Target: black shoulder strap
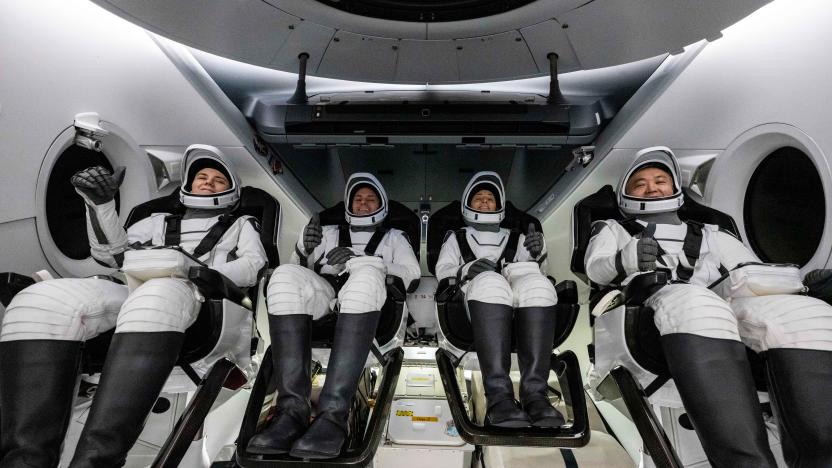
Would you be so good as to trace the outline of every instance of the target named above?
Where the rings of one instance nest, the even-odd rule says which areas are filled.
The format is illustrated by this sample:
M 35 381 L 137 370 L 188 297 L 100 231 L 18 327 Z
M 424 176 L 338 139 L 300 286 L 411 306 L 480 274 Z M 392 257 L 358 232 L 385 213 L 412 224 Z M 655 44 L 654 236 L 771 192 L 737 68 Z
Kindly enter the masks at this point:
M 338 244 L 339 247 L 352 247 L 352 245 L 349 228 L 348 224 L 344 223 L 339 225 L 339 229 Z
M 512 229 L 509 234 L 507 242 L 500 257 L 497 262 L 499 266 L 504 263 L 509 263 L 513 261 L 516 255 L 519 240 L 520 230 Z
M 169 215 L 165 217 L 165 246 L 179 246 L 181 239 L 181 227 L 182 215 Z
M 470 246 L 468 242 L 466 234 L 465 228 L 454 231 L 458 246 L 463 259 L 463 263 L 468 263 L 476 259 Z
M 645 227 L 641 224 L 637 222 L 636 218 L 628 218 L 617 222 L 632 236 L 635 236 L 642 233 Z
M 370 239 L 364 250 L 365 255 L 374 256 L 377 249 L 382 240 L 386 234 L 391 228 L 383 224 L 377 228 Z
M 691 267 L 685 267 L 680 263 L 677 268 L 677 276 L 679 280 L 685 281 L 689 281 L 693 274 L 695 265 L 700 255 L 703 236 L 702 230 L 703 224 L 693 221 L 687 221 L 687 230 L 683 245 L 683 252 Z
M 193 251 L 193 255 L 198 258 L 204 255 L 213 249 L 225 233 L 231 226 L 236 218 L 228 213 L 220 216 L 218 220 L 211 228 L 202 240 Z

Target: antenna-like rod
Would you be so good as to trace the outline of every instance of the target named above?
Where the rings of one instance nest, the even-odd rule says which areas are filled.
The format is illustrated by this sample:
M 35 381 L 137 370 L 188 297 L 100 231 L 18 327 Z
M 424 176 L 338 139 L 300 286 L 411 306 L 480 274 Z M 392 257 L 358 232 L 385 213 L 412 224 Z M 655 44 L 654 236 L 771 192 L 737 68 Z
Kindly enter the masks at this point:
M 562 104 L 567 102 L 559 87 L 557 64 L 559 55 L 551 51 L 547 56 L 548 61 L 549 59 L 550 77 L 549 95 L 547 98 L 547 102 L 551 104 Z
M 308 102 L 308 98 L 306 94 L 306 65 L 310 55 L 303 51 L 298 57 L 299 61 L 299 66 L 298 79 L 294 93 L 286 103 L 293 104 L 305 104 Z

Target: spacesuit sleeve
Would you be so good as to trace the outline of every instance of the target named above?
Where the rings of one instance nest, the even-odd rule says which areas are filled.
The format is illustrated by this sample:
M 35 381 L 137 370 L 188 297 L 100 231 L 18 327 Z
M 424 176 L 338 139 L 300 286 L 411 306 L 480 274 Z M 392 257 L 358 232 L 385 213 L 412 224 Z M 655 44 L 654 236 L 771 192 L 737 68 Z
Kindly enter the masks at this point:
M 115 206 L 115 200 L 99 205 L 86 202 L 86 222 L 88 238 L 92 257 L 101 264 L 114 268 L 119 268 L 123 261 L 123 254 L 128 244 L 128 237 L 126 232 L 119 221 Z
M 314 270 L 314 265 L 316 261 L 324 256 L 328 249 L 327 244 L 329 236 L 327 234 L 328 226 L 324 226 L 323 229 L 324 233 L 321 243 L 307 256 L 305 252 L 303 242 L 303 229 L 300 233 L 294 249 L 290 258 L 291 263 L 303 266 Z
M 545 272 L 548 265 L 548 256 L 547 247 L 544 235 L 543 245 L 543 249 L 537 258 L 533 257 L 529 251 L 524 247 L 525 239 L 525 234 L 521 233 L 518 239 L 517 249 L 514 260 L 516 262 L 536 262 L 540 265 L 541 271 Z
M 620 282 L 631 272 L 625 270 L 623 258 L 624 252 L 619 248 L 616 236 L 611 228 L 605 221 L 598 221 L 593 225 L 592 234 L 586 252 L 584 261 L 587 275 L 591 281 L 603 285 Z
M 393 259 L 392 263 L 386 263 L 387 271 L 388 274 L 401 278 L 406 288 L 413 282 L 421 276 L 421 269 L 418 261 L 412 249 L 412 247 L 402 232 L 391 232 L 390 240 L 393 253 Z
M 436 278 L 441 281 L 442 279 L 455 276 L 463 262 L 462 256 L 455 236 L 452 234 L 447 236 L 441 248 L 435 268 Z
M 252 223 L 246 219 L 237 221 L 243 223 L 239 235 L 236 248 L 236 259 L 226 263 L 211 267 L 233 281 L 237 286 L 244 287 L 249 287 L 255 285 L 258 278 L 258 274 L 267 263 L 267 256 L 264 248 L 261 242 L 259 234 Z
M 739 240 L 730 234 L 720 231 L 716 231 L 716 241 L 717 253 L 719 261 L 723 266 L 729 270 L 733 269 L 738 265 L 742 263 L 753 262 L 761 263 L 761 260 Z

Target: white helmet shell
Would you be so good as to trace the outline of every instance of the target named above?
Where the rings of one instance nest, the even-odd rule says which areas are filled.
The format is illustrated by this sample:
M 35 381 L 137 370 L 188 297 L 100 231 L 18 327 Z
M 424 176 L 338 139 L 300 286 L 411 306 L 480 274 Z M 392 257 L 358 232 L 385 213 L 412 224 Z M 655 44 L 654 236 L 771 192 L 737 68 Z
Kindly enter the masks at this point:
M 505 218 L 505 192 L 502 180 L 497 172 L 489 171 L 482 171 L 477 173 L 471 178 L 464 191 L 461 205 L 462 216 L 467 222 L 477 224 L 499 224 Z M 493 212 L 485 212 L 476 210 L 470 206 L 470 201 L 477 192 L 483 189 L 490 190 L 495 196 L 497 203 L 497 209 Z
M 216 147 L 207 145 L 195 144 L 188 147 L 184 153 L 181 168 L 180 202 L 188 208 L 205 209 L 224 209 L 232 207 L 239 201 L 241 190 L 238 177 L 225 160 L 224 154 Z M 191 193 L 191 185 L 197 172 L 206 167 L 217 169 L 228 177 L 230 184 L 229 189 L 218 193 L 204 195 Z
M 625 172 L 619 183 L 617 191 L 617 199 L 620 210 L 627 215 L 649 214 L 676 211 L 682 206 L 684 199 L 681 184 L 679 166 L 674 154 L 668 147 L 658 146 L 642 149 L 636 153 L 634 161 L 629 170 Z M 652 165 L 660 165 L 672 175 L 674 192 L 671 196 L 658 198 L 641 198 L 626 194 L 626 185 L 631 176 L 642 168 Z
M 349 178 L 346 184 L 344 193 L 345 215 L 346 222 L 353 226 L 359 227 L 373 226 L 379 224 L 386 218 L 388 211 L 388 200 L 387 195 L 382 185 L 375 176 L 369 173 L 354 173 Z M 355 192 L 363 186 L 369 186 L 379 195 L 379 208 L 375 212 L 364 215 L 358 215 L 352 212 L 352 200 Z

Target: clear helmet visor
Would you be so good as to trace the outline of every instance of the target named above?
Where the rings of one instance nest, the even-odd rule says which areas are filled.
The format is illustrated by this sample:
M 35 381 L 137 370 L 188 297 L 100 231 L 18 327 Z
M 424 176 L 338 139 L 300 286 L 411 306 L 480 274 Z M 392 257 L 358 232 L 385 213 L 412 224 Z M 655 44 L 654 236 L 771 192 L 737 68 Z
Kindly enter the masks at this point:
M 679 166 L 674 154 L 669 148 L 660 146 L 643 149 L 639 151 L 630 167 L 623 175 L 619 182 L 617 191 L 618 205 L 622 212 L 629 215 L 633 215 L 668 212 L 678 210 L 684 202 L 684 197 L 681 186 Z M 641 197 L 630 194 L 627 190 L 630 179 L 640 171 L 650 167 L 658 168 L 668 173 L 672 179 L 672 194 L 656 197 Z
M 238 178 L 225 158 L 224 154 L 217 148 L 209 145 L 191 145 L 186 149 L 181 166 L 180 200 L 186 207 L 204 209 L 225 209 L 233 206 L 240 200 L 240 186 Z M 212 193 L 194 193 L 193 184 L 197 175 L 204 169 L 212 169 L 221 173 L 228 182 L 228 188 Z
M 461 205 L 462 215 L 465 220 L 469 223 L 482 224 L 499 224 L 504 219 L 505 213 L 505 190 L 501 178 L 496 172 L 490 171 L 483 171 L 475 174 L 468 183 L 464 191 Z M 493 211 L 486 211 L 477 209 L 472 205 L 472 201 L 476 194 L 482 190 L 487 190 L 491 192 L 494 197 L 496 204 L 496 209 Z

